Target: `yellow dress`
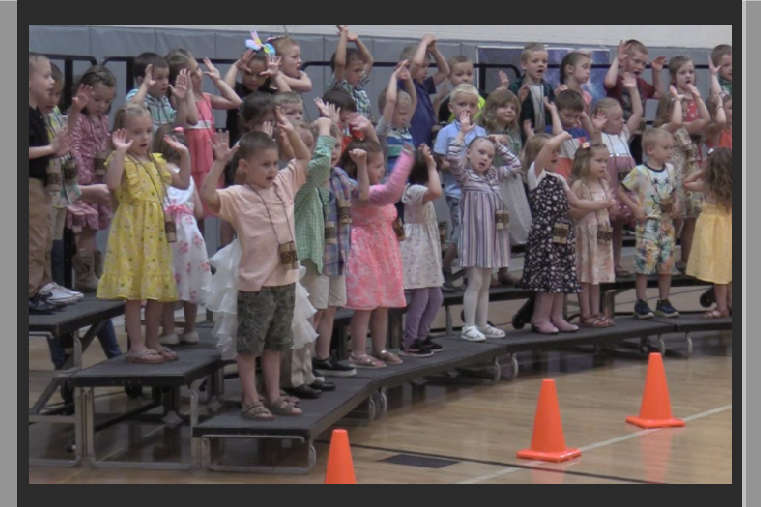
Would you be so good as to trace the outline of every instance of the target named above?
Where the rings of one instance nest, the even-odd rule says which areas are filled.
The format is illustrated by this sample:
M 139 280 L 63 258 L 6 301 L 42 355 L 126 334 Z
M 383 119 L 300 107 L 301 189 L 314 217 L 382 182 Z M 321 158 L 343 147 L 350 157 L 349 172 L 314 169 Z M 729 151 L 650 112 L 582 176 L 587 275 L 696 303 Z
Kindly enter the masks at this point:
M 172 253 L 165 233 L 163 201 L 172 178 L 161 155 L 153 154 L 155 162 L 141 161 L 127 155 L 125 162 L 125 180 L 116 193 L 118 207 L 111 224 L 107 253 L 97 295 L 100 299 L 149 300 L 164 302 L 172 302 L 178 299 L 172 264 Z
M 687 270 L 687 274 L 703 281 L 718 285 L 727 285 L 732 283 L 732 209 L 714 204 L 705 204 L 703 210 L 698 219 L 691 253 Z

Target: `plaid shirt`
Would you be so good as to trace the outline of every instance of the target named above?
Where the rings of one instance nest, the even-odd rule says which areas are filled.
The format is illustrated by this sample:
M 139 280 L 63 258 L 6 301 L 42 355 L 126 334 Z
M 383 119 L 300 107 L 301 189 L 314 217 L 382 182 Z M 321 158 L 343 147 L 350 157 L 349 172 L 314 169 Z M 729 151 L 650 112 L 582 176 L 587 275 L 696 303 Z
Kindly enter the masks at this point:
M 322 273 L 323 269 L 325 249 L 325 209 L 330 191 L 323 187 L 330 173 L 331 152 L 336 142 L 333 137 L 319 137 L 312 159 L 309 163 L 307 181 L 296 194 L 294 203 L 295 215 L 296 240 L 299 258 L 313 262 L 317 267 L 318 273 Z
M 62 181 L 59 192 L 51 193 L 52 204 L 55 209 L 65 209 L 68 205 L 77 201 L 81 198 L 81 191 L 77 181 L 69 185 L 63 173 L 63 165 L 73 158 L 68 154 L 61 158 L 51 158 L 49 164 L 57 168 L 61 175 Z M 49 139 L 52 142 L 58 132 L 68 127 L 67 121 L 67 117 L 62 115 L 57 106 L 46 118 L 46 125 Z
M 369 83 L 369 79 L 363 78 L 362 84 L 358 86 L 353 86 L 344 80 L 339 84 L 334 78 L 330 85 L 331 88 L 339 85 L 347 91 L 353 97 L 357 104 L 358 112 L 360 115 L 372 121 L 372 107 L 370 99 L 364 87 Z
M 340 168 L 335 168 L 331 171 L 330 180 L 330 190 L 328 208 L 328 220 L 336 224 L 337 234 L 337 244 L 327 244 L 325 250 L 324 269 L 323 273 L 330 277 L 340 276 L 344 274 L 351 246 L 351 224 L 341 224 L 338 220 L 338 196 L 347 202 L 351 201 L 352 193 L 357 187 L 357 183 L 353 180 Z
M 164 96 L 159 99 L 147 93 L 143 106 L 151 113 L 154 124 L 154 131 L 166 124 L 174 124 L 176 120 L 176 112 L 167 96 Z M 125 99 L 128 103 L 139 91 L 139 89 L 132 89 Z
M 722 89 L 722 91 L 729 93 L 730 97 L 732 96 L 732 82 L 729 81 L 720 76 L 719 77 L 719 82 Z

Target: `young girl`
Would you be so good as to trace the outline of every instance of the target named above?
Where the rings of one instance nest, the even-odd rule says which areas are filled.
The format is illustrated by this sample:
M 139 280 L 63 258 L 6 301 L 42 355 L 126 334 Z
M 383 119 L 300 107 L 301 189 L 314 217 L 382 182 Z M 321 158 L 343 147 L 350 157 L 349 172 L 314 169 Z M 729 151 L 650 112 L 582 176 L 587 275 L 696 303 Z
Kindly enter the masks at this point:
M 406 304 L 403 281 L 403 268 L 399 243 L 393 227 L 398 215 L 394 204 L 401 199 L 408 178 L 414 164 L 414 153 L 410 147 L 405 147 L 386 184 L 380 183 L 386 172 L 383 148 L 375 142 L 353 142 L 342 158 L 340 165 L 350 177 L 356 179 L 359 172 L 366 169 L 371 187 L 368 196 L 362 196 L 355 192 L 351 209 L 352 219 L 352 243 L 346 271 L 347 301 L 346 309 L 356 310 L 351 325 L 353 348 L 350 360 L 351 367 L 375 369 L 385 368 L 387 364 L 396 365 L 403 364 L 398 356 L 386 350 L 388 316 L 388 308 L 404 308 Z M 372 328 L 372 355 L 366 354 L 366 340 L 369 326 Z
M 570 189 L 564 178 L 554 172 L 560 157 L 560 148 L 563 142 L 571 139 L 571 135 L 565 132 L 553 138 L 545 134 L 536 135 L 528 141 L 525 151 L 525 165 L 530 168 L 528 175 L 533 214 L 533 224 L 527 249 L 522 285 L 525 289 L 537 292 L 532 323 L 532 331 L 541 334 L 557 334 L 561 332 L 577 332 L 578 327 L 567 322 L 563 315 L 565 293 L 577 293 L 581 291 L 576 270 L 576 244 L 575 231 L 569 215 L 569 205 L 578 209 L 595 211 L 607 209 L 612 204 L 612 196 L 601 202 L 581 200 Z
M 191 169 L 196 188 L 200 186 L 211 169 L 214 160 L 212 146 L 215 131 L 214 116 L 214 110 L 236 110 L 242 105 L 242 101 L 232 88 L 223 81 L 218 71 L 209 59 L 203 60 L 207 70 L 203 73 L 195 58 L 188 52 L 184 50 L 177 50 L 166 56 L 170 67 L 170 83 L 174 84 L 182 71 L 187 71 L 192 87 L 192 91 L 197 111 L 198 122 L 194 125 L 184 125 L 186 143 L 191 156 Z M 204 76 L 211 78 L 213 85 L 219 90 L 221 97 L 203 92 L 203 82 Z M 203 231 L 203 218 L 211 216 L 211 211 L 203 207 L 204 215 L 199 222 L 199 229 Z
M 175 303 L 164 304 L 163 319 L 163 335 L 158 342 L 162 345 L 173 346 L 182 343 L 192 345 L 199 343 L 199 338 L 195 328 L 197 317 L 198 305 L 204 303 L 202 291 L 211 278 L 211 268 L 204 239 L 199 229 L 197 220 L 203 219 L 204 214 L 195 181 L 191 180 L 189 188 L 185 190 L 168 188 L 168 201 L 165 207 L 165 214 L 172 218 L 176 228 L 177 241 L 171 244 L 173 258 L 174 276 L 180 301 L 184 303 L 184 333 L 180 338 L 175 331 L 174 315 Z M 153 152 L 162 156 L 169 171 L 174 174 L 179 172 L 179 166 L 182 162 L 181 154 L 167 141 L 174 132 L 181 141 L 182 131 L 165 124 L 156 132 Z
M 443 294 L 441 288 L 444 282 L 443 277 L 441 243 L 437 217 L 433 202 L 441 197 L 443 193 L 436 163 L 428 146 L 422 145 L 417 152 L 415 165 L 402 199 L 405 209 L 405 231 L 406 241 L 401 242 L 401 249 L 404 272 L 404 289 L 412 292 L 412 299 L 407 311 L 402 355 L 413 357 L 421 357 L 430 356 L 434 346 L 438 350 L 444 350 L 441 346 L 433 343 L 429 335 L 431 326 L 443 303 Z
M 601 99 L 595 106 L 592 120 L 595 130 L 599 129 L 602 143 L 607 147 L 610 155 L 608 166 L 609 184 L 614 187 L 624 180 L 637 165 L 630 148 L 633 133 L 637 131 L 644 115 L 644 110 L 635 79 L 626 78 L 623 83 L 628 86 L 629 92 L 634 99 L 632 103 L 633 112 L 628 121 L 624 122 L 624 112 L 618 100 L 607 98 Z M 619 203 L 610 210 L 610 217 L 613 229 L 613 248 L 616 278 L 624 278 L 630 276 L 629 272 L 623 269 L 621 263 L 621 253 L 623 245 L 623 233 L 625 225 L 632 222 L 634 218 L 630 209 L 624 203 Z M 593 132 L 593 139 L 597 138 L 599 132 Z M 630 193 L 630 198 L 636 201 L 636 196 Z
M 107 165 L 106 184 L 116 195 L 118 206 L 110 232 L 104 273 L 98 289 L 98 298 L 126 300 L 126 321 L 131 347 L 126 360 L 131 363 L 156 364 L 177 359 L 177 354 L 159 344 L 158 333 L 163 304 L 177 301 L 177 286 L 173 277 L 172 258 L 163 206 L 166 201 L 168 186 L 186 190 L 190 187 L 190 157 L 186 147 L 172 138 L 167 138 L 166 143 L 180 155 L 180 173 L 170 173 L 163 156 L 151 152 L 154 125 L 151 114 L 140 105 L 128 105 L 117 114 L 112 142 L 115 151 Z M 146 334 L 142 334 L 141 307 L 144 300 L 148 300 L 145 312 Z
M 695 236 L 694 249 L 688 265 L 687 274 L 714 284 L 717 308 L 705 314 L 704 319 L 717 319 L 730 317 L 732 309 L 732 148 L 716 148 L 710 152 L 704 171 L 696 173 L 684 180 L 684 186 L 688 191 L 705 193 L 705 207 L 698 221 Z
M 520 102 L 514 94 L 506 89 L 500 88 L 493 92 L 487 100 L 484 109 L 477 122 L 483 127 L 489 135 L 495 135 L 500 137 L 500 141 L 514 154 L 522 154 L 523 146 L 518 120 L 520 116 Z M 509 234 L 512 245 L 525 245 L 531 228 L 531 212 L 524 184 L 525 175 L 522 171 L 502 180 L 500 184 L 502 198 L 510 215 L 510 227 Z M 509 286 L 515 285 L 516 281 L 508 273 L 507 267 L 499 270 L 499 281 L 502 285 Z M 502 163 L 498 153 L 495 158 L 495 167 L 501 167 Z
M 93 88 L 93 95 L 82 112 L 71 134 L 72 144 L 71 154 L 75 161 L 78 169 L 78 183 L 82 186 L 104 183 L 105 175 L 105 162 L 108 157 L 109 147 L 109 111 L 116 94 L 116 79 L 109 70 L 101 66 L 95 66 L 86 71 L 75 87 L 87 86 Z M 101 258 L 96 245 L 97 232 L 107 230 L 110 224 L 111 214 L 110 206 L 103 204 L 88 204 L 79 202 L 69 206 L 67 221 L 68 228 L 74 232 L 76 241 L 77 253 L 73 260 L 75 275 L 74 289 L 83 292 L 95 292 L 98 288 L 98 275 L 100 271 Z
M 600 284 L 615 282 L 615 270 L 612 239 L 612 231 L 608 209 L 593 211 L 573 208 L 569 214 L 576 221 L 577 243 L 577 269 L 582 289 L 579 299 L 581 310 L 580 323 L 582 327 L 603 328 L 614 326 L 615 322 L 600 313 Z M 608 180 L 608 162 L 610 155 L 607 147 L 603 144 L 591 145 L 585 144 L 577 151 L 573 167 L 571 191 L 580 199 L 596 202 L 607 202 L 613 193 Z
M 522 166 L 519 158 L 514 154 L 495 136 L 488 138 L 477 138 L 465 149 L 465 138 L 476 128 L 468 112 L 460 117 L 461 128 L 459 133 L 449 146 L 447 157 L 451 171 L 462 190 L 461 218 L 462 228 L 461 238 L 457 248 L 460 266 L 467 269 L 468 284 L 464 299 L 464 325 L 461 339 L 472 342 L 482 342 L 489 338 L 498 339 L 506 337 L 504 332 L 488 324 L 489 289 L 493 269 L 508 267 L 510 253 L 509 232 L 509 214 L 500 194 L 500 182 L 520 172 Z M 496 152 L 503 159 L 503 166 L 498 168 L 493 165 Z
M 280 59 L 280 70 L 283 76 L 284 82 L 290 87 L 292 91 L 299 93 L 307 93 L 312 91 L 312 83 L 307 73 L 301 70 L 302 59 L 301 56 L 301 49 L 297 41 L 287 36 L 270 38 L 268 42 L 275 48 L 276 54 Z
M 727 93 L 723 92 L 713 96 L 709 109 L 712 113 L 712 121 L 708 128 L 707 133 L 706 143 L 709 148 L 723 147 L 732 149 L 732 96 Z
M 589 114 L 592 102 L 592 97 L 590 93 L 582 87 L 590 82 L 592 64 L 591 57 L 588 53 L 580 51 L 572 51 L 565 56 L 561 62 L 561 77 L 560 79 L 561 87 L 554 92 L 557 94 L 564 89 L 569 89 L 577 91 L 581 94 L 586 105 L 586 112 Z
M 681 242 L 681 261 L 676 263 L 677 269 L 684 274 L 690 256 L 697 218 L 702 210 L 704 199 L 703 194 L 685 192 L 682 182 L 703 167 L 704 159 L 703 148 L 707 127 L 711 119 L 710 115 L 698 89 L 695 87 L 696 79 L 694 63 L 690 57 L 680 56 L 670 59 L 669 66 L 672 85 L 676 87 L 682 103 L 682 125 L 673 125 L 663 127 L 675 134 L 676 148 L 672 162 L 676 169 L 679 200 L 681 207 L 681 220 L 683 225 L 680 236 Z M 656 124 L 664 120 L 660 114 L 667 110 L 671 97 L 660 100 Z

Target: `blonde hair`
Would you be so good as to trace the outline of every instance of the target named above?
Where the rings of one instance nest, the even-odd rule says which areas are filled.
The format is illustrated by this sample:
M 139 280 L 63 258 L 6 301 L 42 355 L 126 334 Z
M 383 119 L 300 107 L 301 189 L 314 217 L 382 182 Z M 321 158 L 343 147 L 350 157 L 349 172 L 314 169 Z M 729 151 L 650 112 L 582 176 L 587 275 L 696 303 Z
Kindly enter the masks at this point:
M 409 93 L 403 90 L 397 90 L 397 105 L 404 103 L 408 104 L 412 104 L 412 98 Z M 381 93 L 378 99 L 379 110 L 380 110 L 382 114 L 386 106 L 388 89 L 386 87 Z
M 274 95 L 274 104 L 277 106 L 287 105 L 285 104 L 292 105 L 303 104 L 302 97 L 297 93 L 292 91 L 290 92 L 286 92 L 278 93 Z
M 639 41 L 634 39 L 629 39 L 631 40 L 626 41 L 625 45 L 630 47 L 627 53 L 628 56 L 632 56 L 635 53 L 640 53 L 644 55 L 648 55 L 649 51 L 646 45 Z
M 508 129 L 513 129 L 518 128 L 518 120 L 521 114 L 521 104 L 517 97 L 511 91 L 504 89 L 498 89 L 489 95 L 483 110 L 477 121 L 483 127 L 489 132 L 496 132 L 502 130 L 497 122 L 496 115 L 496 110 L 502 107 L 505 107 L 511 104 L 515 106 L 516 116 L 512 124 L 508 125 Z
M 451 91 L 450 98 L 450 102 L 454 102 L 459 95 L 467 95 L 474 96 L 479 99 L 480 95 L 478 90 L 475 86 L 468 84 L 463 84 L 458 86 Z
M 731 209 L 732 207 L 732 149 L 728 148 L 717 148 L 712 151 L 707 160 L 704 176 L 706 186 L 720 204 Z
M 671 121 L 671 117 L 673 113 L 674 101 L 676 100 L 669 94 L 662 97 L 658 104 L 655 120 L 652 127 L 659 128 L 667 124 Z
M 181 161 L 181 156 L 177 151 L 170 147 L 164 138 L 167 136 L 176 134 L 174 125 L 166 124 L 158 128 L 155 134 L 153 144 L 153 153 L 161 154 L 166 161 L 175 165 L 179 165 Z
M 277 56 L 282 56 L 289 49 L 293 47 L 300 47 L 299 43 L 295 40 L 288 36 L 283 36 L 279 37 L 275 37 L 271 38 L 268 42 L 272 45 L 276 52 Z
M 546 52 L 546 45 L 539 43 L 530 43 L 525 46 L 523 51 L 521 55 L 521 61 L 525 63 L 530 59 L 533 53 L 538 52 Z
M 603 144 L 595 144 L 588 147 L 585 145 L 579 148 L 576 152 L 572 168 L 571 183 L 578 181 L 586 182 L 589 178 L 591 170 L 591 162 L 595 153 L 604 150 L 609 153 L 608 147 Z
M 650 128 L 645 131 L 643 138 L 643 149 L 646 151 L 658 143 L 666 139 L 673 139 L 673 135 L 668 131 L 664 129 L 660 128 Z
M 610 98 L 603 98 L 596 103 L 593 112 L 593 117 L 601 112 L 605 112 L 607 113 L 616 108 L 621 108 L 620 104 L 617 100 Z
M 550 135 L 543 133 L 532 136 L 527 142 L 524 149 L 523 166 L 529 171 L 545 144 L 553 138 Z

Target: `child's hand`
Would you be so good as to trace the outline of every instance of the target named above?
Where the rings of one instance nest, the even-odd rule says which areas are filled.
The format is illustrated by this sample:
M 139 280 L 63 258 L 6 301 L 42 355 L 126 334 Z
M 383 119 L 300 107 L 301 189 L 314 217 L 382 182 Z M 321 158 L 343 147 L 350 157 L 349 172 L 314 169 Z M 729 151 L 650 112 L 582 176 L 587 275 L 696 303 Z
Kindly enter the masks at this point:
M 273 122 L 269 121 L 265 121 L 267 122 L 264 122 L 262 128 L 262 132 L 274 139 L 273 132 L 274 134 L 274 126 Z
M 606 112 L 601 110 L 593 117 L 592 122 L 593 126 L 596 132 L 602 131 L 606 124 L 608 120 L 608 116 Z
M 180 100 L 185 100 L 190 83 L 187 69 L 183 69 L 177 78 L 175 86 L 170 85 L 169 87 L 171 92 L 173 96 Z
M 229 147 L 229 132 L 217 132 L 214 136 L 213 142 L 210 141 L 213 149 L 215 160 L 221 162 L 226 165 L 231 161 L 241 146 L 237 144 L 232 148 Z
M 637 86 L 637 82 L 636 78 L 632 73 L 626 72 L 623 75 L 623 86 L 628 89 L 636 88 Z
M 411 80 L 411 75 L 409 71 L 409 67 L 410 63 L 409 60 L 404 60 L 398 64 L 395 73 L 397 80 L 406 81 Z
M 351 150 L 349 154 L 352 161 L 358 166 L 362 166 L 366 165 L 367 157 L 367 151 L 360 149 Z
M 250 63 L 254 58 L 256 54 L 253 50 L 247 49 L 244 53 L 241 58 L 236 61 L 235 64 L 239 71 L 244 73 L 248 71 L 248 67 Z
M 461 130 L 466 136 L 475 130 L 475 125 L 472 120 L 471 116 L 467 113 L 463 113 L 460 118 L 461 126 Z
M 693 97 L 693 99 L 698 100 L 702 98 L 701 94 L 698 88 L 691 84 L 688 87 L 688 88 Z
M 432 54 L 438 51 L 437 43 L 438 41 L 436 36 L 432 35 L 430 35 L 430 43 L 429 41 L 427 50 L 428 54 Z
M 719 69 L 714 63 L 709 53 L 708 62 L 708 66 L 711 76 L 717 76 L 719 72 Z
M 421 144 L 418 149 L 422 153 L 428 167 L 436 167 L 436 162 L 432 152 L 429 146 L 425 144 Z
M 333 123 L 331 119 L 327 117 L 320 117 L 315 123 L 321 136 L 330 136 L 330 129 Z
M 268 56 L 267 61 L 267 69 L 259 74 L 263 77 L 268 77 L 273 80 L 277 78 L 279 74 L 280 65 L 282 61 L 282 57 L 269 58 Z
M 173 136 L 168 135 L 163 138 L 167 145 L 175 151 L 181 154 L 184 154 L 188 152 L 188 148 Z
M 675 100 L 681 101 L 685 98 L 684 95 L 680 94 L 678 89 L 674 85 L 670 86 L 669 90 L 672 96 Z
M 529 84 L 525 84 L 520 88 L 519 93 L 519 99 L 522 105 L 526 100 L 527 100 L 531 91 L 531 88 Z
M 349 33 L 349 26 L 347 25 L 336 25 L 338 29 L 338 34 L 339 36 L 344 33 Z
M 558 111 L 557 107 L 555 103 L 550 101 L 548 97 L 544 97 L 544 104 L 546 109 L 551 112 L 556 112 Z
M 92 98 L 94 94 L 94 89 L 90 86 L 83 85 L 78 88 L 76 95 L 72 99 L 72 108 L 76 111 L 80 112 L 84 110 Z
M 624 62 L 628 57 L 628 52 L 630 48 L 630 45 L 626 44 L 626 41 L 621 40 L 619 44 L 618 55 L 619 62 Z
M 711 99 L 713 104 L 715 108 L 722 108 L 723 106 L 724 100 L 723 102 L 722 94 L 718 93 L 715 93 L 711 95 Z
M 668 59 L 664 56 L 660 56 L 650 62 L 652 70 L 655 72 L 661 72 L 663 69 Z
M 371 130 L 373 130 L 373 126 L 371 122 L 366 118 L 360 115 L 355 113 L 349 120 L 349 125 L 351 129 L 366 133 Z
M 127 141 L 127 135 L 126 130 L 123 129 L 115 130 L 112 136 L 112 142 L 117 152 L 126 153 L 131 147 L 134 141 Z
M 647 220 L 647 216 L 643 208 L 642 207 L 638 207 L 634 212 L 635 218 L 638 223 L 643 223 Z
M 557 95 L 564 91 L 568 90 L 569 88 L 567 85 L 563 84 L 561 85 L 559 85 L 554 91 L 555 95 Z
M 155 86 L 156 82 L 153 77 L 154 65 L 150 63 L 147 67 L 145 72 L 143 84 L 148 88 Z
M 70 149 L 69 137 L 67 127 L 56 133 L 56 135 L 52 141 L 51 146 L 54 152 L 54 156 L 57 158 L 61 158 L 69 153 Z
M 508 75 L 503 71 L 499 71 L 498 75 L 500 80 L 501 86 L 503 88 L 508 89 L 510 85 L 510 81 Z
M 340 108 L 336 108 L 335 104 L 327 104 L 320 98 L 315 98 L 315 103 L 319 113 L 323 117 L 331 119 L 333 123 L 340 124 L 340 116 L 341 110 Z
M 573 136 L 569 133 L 565 131 L 563 133 L 555 137 L 553 140 L 558 146 L 563 144 L 565 142 L 573 139 Z
M 280 107 L 276 107 L 275 111 L 275 115 L 277 122 L 277 126 L 280 131 L 289 134 L 295 132 L 295 128 L 288 118 L 284 115 Z
M 503 135 L 491 135 L 487 137 L 489 138 L 489 140 L 497 147 L 504 145 L 506 145 L 509 141 L 508 137 Z
M 206 58 L 204 60 L 204 64 L 208 70 L 204 74 L 212 79 L 215 84 L 221 80 L 221 76 L 219 70 L 215 68 L 213 64 L 210 59 Z
M 86 188 L 87 198 L 87 203 L 92 204 L 96 204 L 109 205 L 111 202 L 111 195 L 106 184 L 97 184 L 95 185 L 91 185 L 82 189 L 84 192 L 85 188 Z
M 421 44 L 425 44 L 429 51 L 431 50 L 430 48 L 432 44 L 435 45 L 436 43 L 436 38 L 434 35 L 430 34 L 426 34 L 422 37 L 421 42 Z

